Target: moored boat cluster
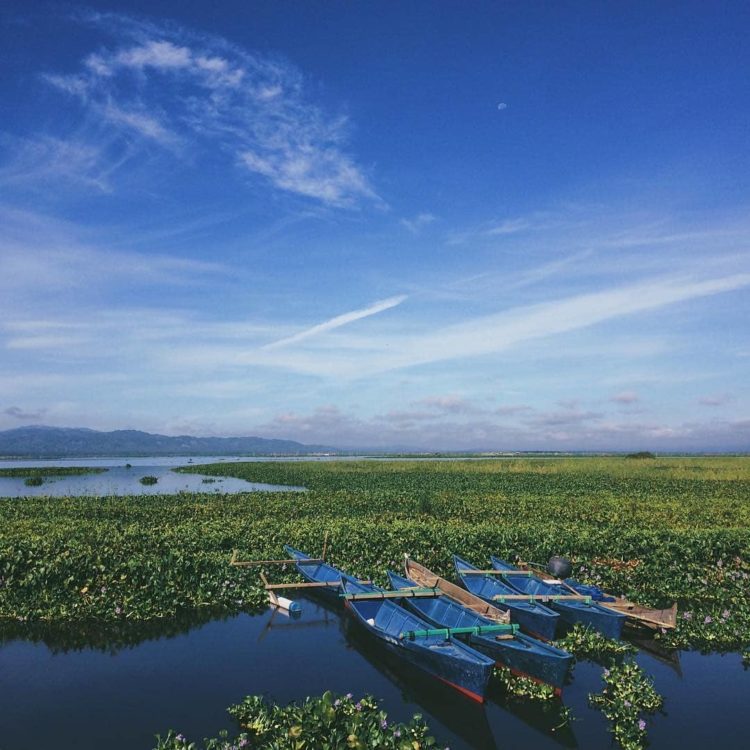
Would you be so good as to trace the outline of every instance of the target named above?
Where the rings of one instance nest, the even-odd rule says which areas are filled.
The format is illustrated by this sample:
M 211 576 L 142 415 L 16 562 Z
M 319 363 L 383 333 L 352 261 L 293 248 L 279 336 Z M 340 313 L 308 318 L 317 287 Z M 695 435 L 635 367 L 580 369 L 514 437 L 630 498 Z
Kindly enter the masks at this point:
M 551 644 L 562 622 L 571 625 L 580 623 L 612 639 L 620 639 L 628 612 L 607 606 L 613 602 L 622 608 L 622 602 L 598 590 L 581 593 L 575 581 L 544 577 L 543 571 L 527 566 L 520 568 L 493 556 L 491 569 L 482 570 L 454 554 L 455 574 L 464 587 L 449 582 L 405 555 L 404 575 L 388 570 L 390 591 L 354 577 L 325 561 L 285 545 L 285 549 L 307 584 L 281 584 L 290 588 L 306 586 L 323 597 L 342 603 L 362 628 L 408 663 L 442 681 L 477 701 L 483 701 L 495 664 L 505 667 L 515 673 L 549 685 L 560 693 L 573 662 L 573 655 Z M 641 624 L 657 618 L 662 626 L 670 627 L 669 615 L 641 608 Z M 674 626 L 675 611 L 667 610 Z

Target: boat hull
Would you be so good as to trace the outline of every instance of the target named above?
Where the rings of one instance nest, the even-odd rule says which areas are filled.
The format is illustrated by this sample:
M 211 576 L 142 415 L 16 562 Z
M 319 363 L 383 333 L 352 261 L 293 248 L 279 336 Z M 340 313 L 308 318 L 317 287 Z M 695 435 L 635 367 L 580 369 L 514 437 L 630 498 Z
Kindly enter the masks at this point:
M 592 628 L 608 638 L 616 640 L 620 639 L 625 619 L 624 615 L 606 608 L 593 602 L 588 603 L 581 601 L 550 601 L 549 606 L 558 613 L 563 620 L 571 625 L 580 624 Z M 513 576 L 508 576 L 506 582 L 519 593 L 532 595 L 553 597 L 566 592 L 559 584 L 549 584 L 537 576 L 533 575 L 531 577 Z M 505 571 L 517 571 L 516 567 L 499 558 L 493 556 L 491 559 L 492 567 L 500 572 Z
M 306 554 L 288 545 L 284 545 L 284 550 L 294 560 L 298 571 L 307 581 L 315 583 L 333 583 L 337 585 L 312 589 L 312 593 L 341 607 L 342 579 L 350 580 L 356 583 L 356 579 L 331 565 L 315 561 Z
M 463 574 L 461 570 L 477 570 L 474 566 L 455 554 L 453 557 L 458 577 L 467 590 L 499 608 L 510 611 L 511 622 L 516 623 L 527 633 L 535 637 L 548 641 L 554 639 L 560 615 L 544 605 L 521 601 L 503 603 L 494 598 L 498 596 L 517 595 L 518 591 L 510 586 L 487 575 L 481 575 Z
M 565 651 L 521 633 L 515 633 L 495 637 L 488 635 L 474 635 L 462 636 L 470 646 L 493 659 L 498 664 L 508 668 L 514 673 L 552 686 L 559 692 L 562 688 L 574 658 Z M 442 595 L 437 599 L 421 598 L 404 598 L 403 604 L 425 620 L 438 627 L 478 627 L 494 625 L 493 621 L 479 615 Z M 394 589 L 403 589 L 415 585 L 412 581 L 389 571 L 389 578 Z
M 495 661 L 454 638 L 437 635 L 415 638 L 401 637 L 405 632 L 430 629 L 430 623 L 396 604 L 393 600 L 381 599 L 376 600 L 352 600 L 346 602 L 347 609 L 351 612 L 357 622 L 373 637 L 379 640 L 389 650 L 398 655 L 407 662 L 455 688 L 462 693 L 476 701 L 483 702 Z M 346 593 L 363 593 L 379 590 L 371 586 L 365 586 L 347 581 L 344 585 Z

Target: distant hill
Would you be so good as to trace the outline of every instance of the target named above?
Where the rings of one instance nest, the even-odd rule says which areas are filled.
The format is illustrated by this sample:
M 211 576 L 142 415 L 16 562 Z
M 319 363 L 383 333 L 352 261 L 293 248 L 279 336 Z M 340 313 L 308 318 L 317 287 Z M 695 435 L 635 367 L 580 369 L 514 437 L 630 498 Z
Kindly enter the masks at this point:
M 255 437 L 231 437 L 227 438 L 182 436 L 166 436 L 134 430 L 120 430 L 104 432 L 83 428 L 62 428 L 42 426 L 28 426 L 0 432 L 0 457 L 22 457 L 41 458 L 64 457 L 196 455 L 298 455 L 316 453 L 336 453 L 335 449 L 326 446 L 308 445 L 293 441 Z

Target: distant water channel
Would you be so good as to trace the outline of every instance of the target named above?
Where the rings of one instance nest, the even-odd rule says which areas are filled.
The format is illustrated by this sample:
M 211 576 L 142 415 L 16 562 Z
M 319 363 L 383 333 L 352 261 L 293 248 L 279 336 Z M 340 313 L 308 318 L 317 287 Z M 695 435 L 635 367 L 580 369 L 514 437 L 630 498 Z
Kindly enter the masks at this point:
M 105 472 L 69 476 L 45 477 L 42 485 L 29 487 L 22 477 L 0 477 L 0 497 L 73 496 L 117 496 L 175 494 L 180 492 L 203 493 L 236 493 L 254 491 L 304 491 L 305 487 L 298 487 L 250 482 L 242 479 L 229 477 L 208 477 L 204 475 L 176 473 L 171 468 L 196 464 L 253 460 L 246 458 L 188 457 L 107 458 L 40 460 L 0 460 L 0 468 L 27 468 L 82 467 L 105 468 Z M 145 476 L 157 477 L 157 483 L 150 485 L 141 484 L 140 479 Z
M 508 702 L 497 691 L 483 707 L 446 686 L 401 665 L 356 627 L 350 617 L 304 598 L 302 617 L 293 621 L 279 611 L 214 620 L 167 622 L 140 633 L 136 630 L 105 638 L 77 633 L 39 633 L 36 640 L 0 639 L 0 749 L 5 750 L 35 750 L 40 747 L 75 748 L 79 750 L 150 750 L 155 734 L 173 728 L 198 741 L 223 729 L 237 730 L 224 709 L 249 694 L 264 694 L 284 703 L 331 690 L 360 697 L 368 692 L 381 699 L 392 720 L 407 720 L 416 712 L 423 714 L 437 738 L 454 750 L 576 747 L 590 749 L 613 747 L 603 716 L 587 706 L 587 693 L 601 690 L 601 667 L 585 662 L 576 664 L 574 682 L 565 689 L 564 700 L 576 719 L 568 728 L 556 729 L 560 719 L 556 708 L 549 710 L 527 701 Z M 648 719 L 650 748 L 747 748 L 745 709 L 750 688 L 750 672 L 744 671 L 738 654 L 704 656 L 693 652 L 656 658 L 642 650 L 637 660 L 654 678 L 656 687 L 665 697 L 664 713 Z

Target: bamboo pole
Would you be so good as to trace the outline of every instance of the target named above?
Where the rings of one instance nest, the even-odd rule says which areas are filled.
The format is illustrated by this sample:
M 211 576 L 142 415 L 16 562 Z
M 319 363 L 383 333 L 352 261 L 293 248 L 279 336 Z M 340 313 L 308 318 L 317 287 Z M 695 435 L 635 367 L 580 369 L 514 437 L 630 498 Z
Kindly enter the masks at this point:
M 293 564 L 300 562 L 306 564 L 312 563 L 319 564 L 323 563 L 325 561 L 320 558 L 313 558 L 301 560 L 291 559 L 244 561 L 235 560 L 234 555 L 232 560 L 230 560 L 230 565 L 237 567 L 248 567 L 260 565 L 270 565 Z
M 415 590 L 410 590 L 386 591 L 380 592 L 352 593 L 342 594 L 341 597 L 348 601 L 371 600 L 402 598 L 436 598 L 443 595 L 441 593 L 428 589 Z
M 513 594 L 511 595 L 497 595 L 493 597 L 493 601 L 497 601 L 501 603 L 508 601 L 517 601 L 540 602 L 544 603 L 548 602 L 569 601 L 581 601 L 587 604 L 591 604 L 592 600 L 590 596 L 578 595 L 535 595 Z
M 260 573 L 260 577 L 263 584 L 268 593 L 270 603 L 276 606 L 279 606 L 278 597 L 273 591 L 269 591 L 269 583 L 266 577 L 262 571 Z
M 325 588 L 341 586 L 341 583 L 336 581 L 329 581 L 327 582 L 314 582 L 267 584 L 265 587 L 267 590 L 306 588 Z M 371 584 L 371 581 L 359 581 L 359 583 L 366 584 Z
M 337 587 L 341 585 L 339 582 L 333 581 L 329 582 L 317 582 L 289 583 L 267 584 L 265 586 L 266 590 L 293 589 L 302 588 L 316 588 Z
M 465 575 L 481 575 L 518 576 L 531 577 L 534 575 L 531 571 L 521 570 L 512 570 L 502 571 L 494 569 L 483 570 L 475 569 L 457 569 L 457 573 Z

